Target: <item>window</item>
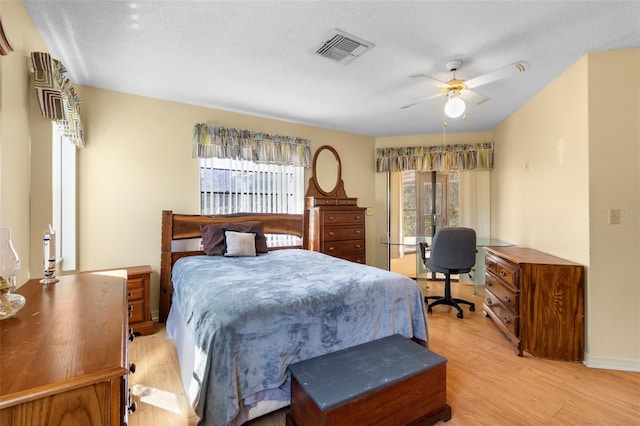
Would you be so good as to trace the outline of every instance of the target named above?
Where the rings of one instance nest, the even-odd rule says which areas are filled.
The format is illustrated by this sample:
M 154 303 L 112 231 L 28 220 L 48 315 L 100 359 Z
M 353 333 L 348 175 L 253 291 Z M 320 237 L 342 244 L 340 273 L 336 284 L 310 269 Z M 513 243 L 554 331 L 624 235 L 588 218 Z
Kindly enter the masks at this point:
M 403 171 L 402 176 L 402 188 L 403 192 L 402 207 L 402 221 L 403 227 L 402 232 L 404 239 L 416 237 L 428 237 L 434 235 L 434 217 L 435 219 L 435 229 L 446 227 L 458 226 L 459 197 L 458 192 L 458 172 L 429 172 Z M 434 191 L 435 193 L 435 206 L 434 203 Z
M 61 271 L 71 271 L 76 270 L 76 146 L 59 131 L 58 126 L 54 123 L 52 138 L 52 198 L 53 202 L 52 225 L 56 233 L 56 251 L 58 264 L 57 269 Z
M 304 168 L 300 166 L 293 166 L 270 164 L 261 164 L 246 160 L 238 160 L 214 158 L 200 158 L 200 210 L 203 215 L 239 213 L 244 212 L 302 214 L 304 207 Z M 301 245 L 299 238 L 286 238 L 267 236 L 268 245 Z

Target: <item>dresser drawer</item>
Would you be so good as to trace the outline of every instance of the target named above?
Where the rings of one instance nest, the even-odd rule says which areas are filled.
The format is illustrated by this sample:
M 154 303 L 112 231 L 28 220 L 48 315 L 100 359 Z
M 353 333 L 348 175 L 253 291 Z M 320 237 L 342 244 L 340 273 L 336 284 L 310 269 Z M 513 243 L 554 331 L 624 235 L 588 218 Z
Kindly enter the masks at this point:
M 144 286 L 143 277 L 136 277 L 134 278 L 129 278 L 127 286 L 127 295 L 128 301 L 139 300 L 144 298 Z
M 342 225 L 353 224 L 364 224 L 364 216 L 363 212 L 359 211 L 323 211 L 323 216 L 324 226 L 331 226 L 331 224 L 338 224 Z
M 365 233 L 364 226 L 352 226 L 348 227 L 324 227 L 323 233 L 324 241 L 333 241 L 353 239 L 359 239 L 364 237 Z
M 485 289 L 485 301 L 484 305 L 490 309 L 494 315 L 492 315 L 495 319 L 499 320 L 506 329 L 515 337 L 519 337 L 519 315 L 515 314 L 511 309 L 502 304 L 499 297 L 498 297 L 489 290 Z
M 486 272 L 485 279 L 485 285 L 492 293 L 496 297 L 506 306 L 514 312 L 519 313 L 519 293 L 510 287 L 503 285 L 502 281 L 490 272 Z
M 305 202 L 307 207 L 310 208 L 320 206 L 357 206 L 357 198 L 351 198 L 313 197 L 307 197 Z
M 332 241 L 324 243 L 322 252 L 329 255 L 345 259 L 359 263 L 365 263 L 365 249 L 364 251 L 365 242 L 363 238 L 358 240 L 354 240 Z
M 518 282 L 516 278 L 516 274 L 517 266 L 512 264 L 508 262 L 503 259 L 492 256 L 488 254 L 485 257 L 485 271 L 490 271 L 497 277 L 501 279 L 508 285 L 514 288 L 514 289 L 518 289 Z
M 129 301 L 127 305 L 129 313 L 129 323 L 132 324 L 138 323 L 144 321 L 145 317 L 144 306 L 144 300 L 136 300 L 134 301 Z

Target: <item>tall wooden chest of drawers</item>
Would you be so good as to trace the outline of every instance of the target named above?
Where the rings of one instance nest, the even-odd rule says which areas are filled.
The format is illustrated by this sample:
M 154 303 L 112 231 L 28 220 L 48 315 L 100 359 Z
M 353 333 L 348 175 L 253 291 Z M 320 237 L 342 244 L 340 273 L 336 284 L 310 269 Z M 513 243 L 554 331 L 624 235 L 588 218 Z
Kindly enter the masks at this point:
M 355 206 L 355 199 L 328 199 L 312 197 L 307 197 L 307 208 L 305 212 L 305 221 L 307 229 L 304 245 L 306 249 L 321 252 L 336 257 L 363 264 L 366 262 L 365 253 L 365 209 Z
M 518 355 L 570 361 L 582 361 L 584 354 L 584 266 L 533 249 L 518 247 L 485 247 L 485 300 L 483 306 L 484 312 L 509 339 Z

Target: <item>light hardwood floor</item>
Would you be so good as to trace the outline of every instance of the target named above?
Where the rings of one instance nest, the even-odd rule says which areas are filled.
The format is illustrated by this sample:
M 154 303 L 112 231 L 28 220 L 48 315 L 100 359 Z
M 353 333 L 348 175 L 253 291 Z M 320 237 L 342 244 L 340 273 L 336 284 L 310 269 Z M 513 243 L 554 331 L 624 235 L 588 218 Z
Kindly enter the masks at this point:
M 458 319 L 450 307 L 436 307 L 428 317 L 431 350 L 447 358 L 447 399 L 454 415 L 447 425 L 640 425 L 640 373 L 585 368 L 583 364 L 518 357 L 513 353 L 507 340 L 482 313 L 482 297 L 472 296 L 472 286 L 453 283 L 453 296 L 475 300 L 476 312 L 471 314 L 466 307 L 464 320 Z M 148 392 L 150 398 L 159 401 L 159 405 L 172 409 L 178 413 L 138 401 L 138 411 L 129 418 L 130 426 L 172 426 L 195 425 L 197 418 L 186 401 L 180 380 L 176 354 L 173 344 L 166 336 L 164 328 L 161 324 L 154 335 L 137 338 L 130 346 L 130 359 L 137 364 L 137 372 L 129 377 L 129 386 L 140 392 Z M 250 422 L 250 426 L 284 426 L 286 408 Z M 419 282 L 425 294 L 441 294 L 443 283 L 430 281 L 426 290 L 426 282 Z

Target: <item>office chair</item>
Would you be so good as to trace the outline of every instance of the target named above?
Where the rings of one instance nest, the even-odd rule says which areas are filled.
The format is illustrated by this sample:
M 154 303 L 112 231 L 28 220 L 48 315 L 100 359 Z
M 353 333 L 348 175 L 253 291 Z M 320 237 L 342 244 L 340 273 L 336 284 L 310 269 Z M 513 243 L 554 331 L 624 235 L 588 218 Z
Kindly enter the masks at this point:
M 475 264 L 476 248 L 476 235 L 474 229 L 458 227 L 438 229 L 434 235 L 430 249 L 430 256 L 426 257 L 427 247 L 426 243 L 421 242 L 420 247 L 422 258 L 426 267 L 433 272 L 439 272 L 445 274 L 445 281 L 444 296 L 425 296 L 425 303 L 429 303 L 429 299 L 435 299 L 432 303 L 428 304 L 428 313 L 432 313 L 432 308 L 437 305 L 447 305 L 455 307 L 458 312 L 457 317 L 463 319 L 463 311 L 459 304 L 468 304 L 471 312 L 475 312 L 475 304 L 465 300 L 451 297 L 451 274 L 469 273 Z

